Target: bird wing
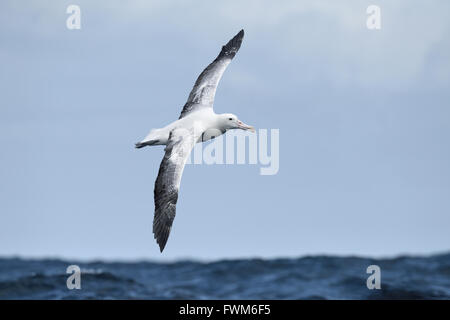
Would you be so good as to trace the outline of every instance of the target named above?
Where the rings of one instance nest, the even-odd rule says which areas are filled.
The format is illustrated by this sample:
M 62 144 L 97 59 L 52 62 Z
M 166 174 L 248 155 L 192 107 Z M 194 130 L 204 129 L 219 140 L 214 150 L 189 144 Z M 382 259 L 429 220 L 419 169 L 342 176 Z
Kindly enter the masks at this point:
M 160 166 L 158 176 L 155 183 L 154 195 L 155 207 L 153 226 L 154 237 L 159 245 L 161 253 L 167 242 L 176 212 L 176 206 L 181 179 L 185 164 L 188 157 L 197 140 L 201 136 L 202 132 L 197 132 L 196 127 L 189 128 L 191 129 L 179 128 L 175 129 L 170 132 L 169 139 L 165 150 L 165 154 Z
M 218 84 L 226 68 L 236 54 L 240 47 L 244 36 L 244 30 L 241 30 L 238 34 L 231 39 L 225 46 L 223 46 L 221 51 L 215 60 L 205 68 L 196 81 L 195 84 L 181 113 L 179 119 L 183 118 L 188 114 L 202 108 L 212 108 L 217 87 Z

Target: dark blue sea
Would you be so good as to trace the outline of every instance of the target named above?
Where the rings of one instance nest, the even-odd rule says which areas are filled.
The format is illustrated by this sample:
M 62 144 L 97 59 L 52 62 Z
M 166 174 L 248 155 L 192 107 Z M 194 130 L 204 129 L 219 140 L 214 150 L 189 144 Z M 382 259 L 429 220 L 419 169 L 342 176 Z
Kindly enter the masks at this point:
M 74 261 L 52 260 L 31 260 L 14 258 L 0 259 L 0 299 L 450 299 L 450 253 L 425 257 L 401 257 L 390 259 L 376 259 L 352 257 L 313 256 L 294 259 L 249 259 L 227 260 L 206 263 L 190 261 L 183 261 L 171 263 L 141 262 L 117 263 L 95 261 L 87 263 Z M 366 285 L 367 276 L 366 270 L 369 265 L 379 265 L 381 272 L 381 289 L 369 290 Z M 66 268 L 74 264 L 81 268 L 81 289 L 68 290 L 66 283 L 67 277 Z

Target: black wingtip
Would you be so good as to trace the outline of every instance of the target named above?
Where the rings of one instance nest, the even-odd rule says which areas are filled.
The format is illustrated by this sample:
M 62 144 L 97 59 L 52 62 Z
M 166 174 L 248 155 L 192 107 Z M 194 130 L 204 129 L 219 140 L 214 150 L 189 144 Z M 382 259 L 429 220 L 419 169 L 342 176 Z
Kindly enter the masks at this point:
M 170 232 L 170 228 L 169 230 L 164 232 L 163 228 L 160 222 L 154 220 L 153 226 L 153 230 L 154 238 L 156 241 L 160 249 L 161 254 L 162 253 L 167 243 L 168 237 Z
M 160 249 L 160 253 L 162 253 L 167 243 L 167 240 L 169 239 L 165 238 L 163 239 L 156 239 Z
M 154 231 L 154 237 L 159 247 L 161 253 L 162 253 L 166 245 L 167 241 L 168 240 L 163 241 L 165 240 L 157 236 L 157 235 Z
M 229 44 L 231 42 L 236 45 L 237 43 L 240 47 L 240 43 L 241 45 L 245 32 L 244 34 L 244 29 L 242 29 L 230 40 Z
M 224 46 L 223 46 L 219 56 L 220 57 L 226 56 L 227 57 L 233 58 L 241 46 L 244 35 L 244 29 L 242 29 Z

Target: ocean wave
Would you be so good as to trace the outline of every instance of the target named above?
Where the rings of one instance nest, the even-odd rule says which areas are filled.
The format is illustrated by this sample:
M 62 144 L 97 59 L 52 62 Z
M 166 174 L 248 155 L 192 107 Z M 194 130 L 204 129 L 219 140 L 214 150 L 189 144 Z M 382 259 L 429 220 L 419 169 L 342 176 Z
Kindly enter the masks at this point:
M 450 299 L 450 254 L 427 257 L 400 257 L 392 259 L 372 259 L 353 257 L 331 257 L 323 256 L 292 259 L 248 259 L 228 260 L 205 263 L 189 261 L 181 261 L 173 263 L 154 263 L 150 262 L 128 263 L 109 263 L 98 261 L 89 263 L 55 260 L 0 259 L 0 299 Z M 67 278 L 66 267 L 73 264 L 79 265 L 81 269 L 81 290 L 69 290 L 66 285 Z M 373 264 L 379 265 L 381 269 L 381 289 L 369 290 L 366 285 L 367 278 L 366 267 Z

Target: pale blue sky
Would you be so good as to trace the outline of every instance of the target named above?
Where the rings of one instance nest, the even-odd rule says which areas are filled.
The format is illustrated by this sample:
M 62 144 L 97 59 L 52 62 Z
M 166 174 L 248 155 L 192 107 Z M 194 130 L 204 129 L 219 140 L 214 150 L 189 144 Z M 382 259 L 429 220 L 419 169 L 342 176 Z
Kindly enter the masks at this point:
M 53 256 L 74 258 L 153 259 L 298 256 L 308 254 L 351 254 L 381 256 L 403 253 L 430 253 L 450 250 L 450 77 L 450 2 L 442 0 L 427 4 L 422 1 L 260 1 L 228 1 L 221 3 L 209 1 L 39 1 L 10 1 L 0 1 L 0 255 Z M 226 72 L 216 93 L 216 112 L 232 112 L 255 127 L 280 129 L 280 170 L 276 176 L 260 176 L 258 165 L 187 166 L 183 177 L 176 218 L 164 255 L 160 254 L 151 231 L 153 212 L 153 185 L 163 153 L 162 147 L 134 150 L 133 145 L 153 127 L 160 127 L 177 118 L 197 75 L 216 56 L 222 45 L 242 28 L 247 32 L 241 49 Z M 382 29 L 374 32 L 366 28 L 366 8 L 370 3 L 381 6 Z M 66 30 L 67 5 L 80 4 L 82 30 Z

